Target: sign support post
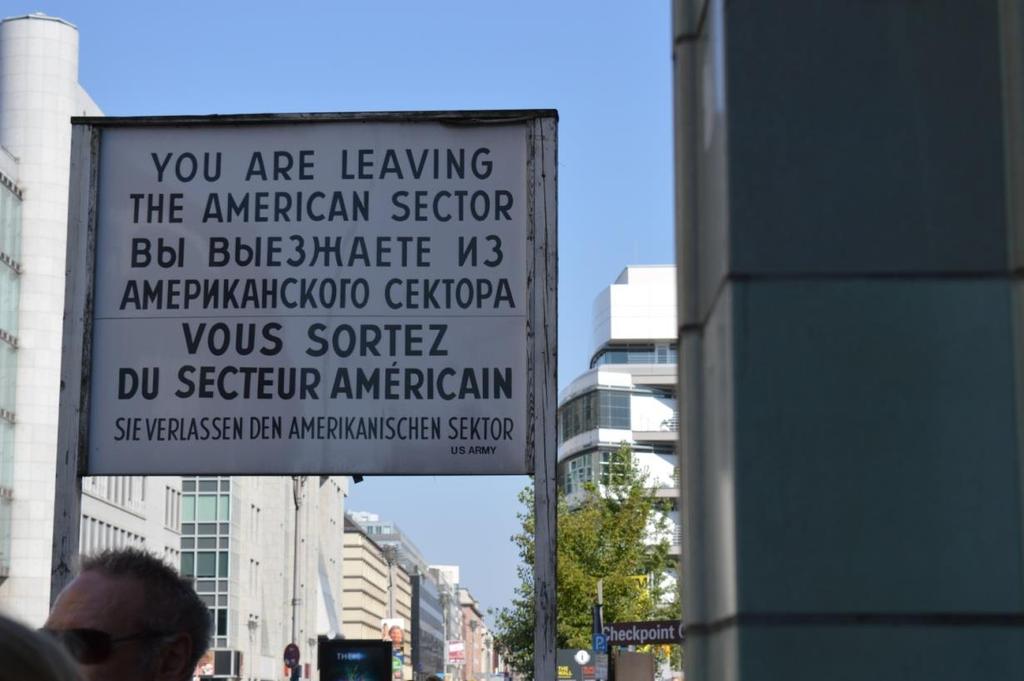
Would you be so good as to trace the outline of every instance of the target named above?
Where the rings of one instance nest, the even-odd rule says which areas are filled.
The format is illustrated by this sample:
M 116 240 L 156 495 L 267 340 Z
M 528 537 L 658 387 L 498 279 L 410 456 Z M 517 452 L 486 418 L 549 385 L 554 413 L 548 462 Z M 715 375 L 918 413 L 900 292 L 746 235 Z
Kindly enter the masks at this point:
M 95 259 L 95 238 L 100 132 L 91 126 L 73 125 L 72 140 L 66 270 L 65 275 L 65 308 L 63 326 L 60 409 L 58 424 L 58 444 L 55 480 L 54 515 L 50 594 L 50 605 L 72 578 L 72 564 L 79 551 L 82 481 L 86 466 L 92 309 L 93 303 L 92 275 Z
M 557 448 L 555 416 L 557 401 L 556 345 L 557 296 L 556 218 L 554 201 L 556 160 L 555 122 L 548 118 L 533 121 L 530 169 L 533 214 L 529 222 L 528 242 L 535 243 L 528 279 L 534 283 L 531 301 L 528 358 L 533 382 L 530 422 L 534 429 L 532 444 L 534 480 L 535 560 L 534 578 L 535 600 L 534 677 L 537 681 L 553 680 L 556 667 L 557 580 L 557 504 L 556 471 Z

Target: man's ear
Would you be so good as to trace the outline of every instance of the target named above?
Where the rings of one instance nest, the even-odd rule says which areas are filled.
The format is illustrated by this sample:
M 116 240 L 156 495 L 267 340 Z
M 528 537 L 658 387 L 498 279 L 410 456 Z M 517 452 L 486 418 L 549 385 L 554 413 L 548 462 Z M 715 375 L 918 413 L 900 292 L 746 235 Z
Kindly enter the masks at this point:
M 190 665 L 192 654 L 192 644 L 191 637 L 183 632 L 173 636 L 161 646 L 160 656 L 157 668 L 156 681 L 181 681 L 191 678 L 194 670 Z

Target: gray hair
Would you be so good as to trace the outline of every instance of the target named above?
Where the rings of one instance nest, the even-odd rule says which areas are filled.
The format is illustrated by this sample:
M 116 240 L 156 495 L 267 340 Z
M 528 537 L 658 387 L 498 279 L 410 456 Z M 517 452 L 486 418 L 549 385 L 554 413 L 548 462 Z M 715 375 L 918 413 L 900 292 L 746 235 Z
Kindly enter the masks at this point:
M 187 633 L 193 642 L 188 675 L 184 678 L 190 678 L 192 670 L 209 646 L 211 630 L 211 617 L 208 609 L 195 592 L 191 580 L 181 577 L 175 569 L 156 556 L 141 549 L 127 547 L 106 550 L 94 555 L 81 557 L 81 572 L 93 571 L 109 577 L 129 577 L 138 580 L 143 586 L 145 602 L 140 614 L 143 627 L 153 632 Z
M 42 633 L 34 631 L 7 617 L 0 615 L 0 681 L 21 681 L 25 679 L 36 681 L 78 681 L 80 678 L 77 667 L 66 651 L 54 640 Z

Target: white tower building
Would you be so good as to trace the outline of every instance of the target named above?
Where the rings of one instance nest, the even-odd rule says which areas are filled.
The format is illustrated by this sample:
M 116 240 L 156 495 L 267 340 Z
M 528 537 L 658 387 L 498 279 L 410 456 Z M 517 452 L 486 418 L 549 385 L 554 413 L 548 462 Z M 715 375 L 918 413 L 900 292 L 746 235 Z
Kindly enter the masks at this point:
M 40 625 L 48 613 L 58 419 L 71 126 L 71 116 L 103 114 L 78 82 L 78 30 L 69 22 L 37 13 L 0 20 L 0 609 L 31 624 Z M 177 563 L 180 544 L 179 525 L 180 480 L 176 478 L 87 478 L 83 485 L 81 547 L 85 552 L 126 545 L 138 545 Z
M 599 482 L 613 452 L 624 442 L 630 445 L 639 467 L 646 470 L 658 496 L 673 500 L 678 496 L 678 464 L 675 447 L 678 428 L 675 270 L 674 266 L 628 266 L 613 283 L 598 296 L 593 307 L 593 341 L 590 368 L 569 384 L 559 395 L 558 480 L 570 503 L 581 494 L 584 482 Z M 679 556 L 678 510 L 674 506 L 668 517 L 671 553 Z
M 20 224 L 7 226 L 17 230 L 21 246 L 14 266 L 5 265 L 17 275 L 17 295 L 10 301 L 16 309 L 15 328 L 6 330 L 4 351 L 13 355 L 4 365 L 5 384 L 13 383 L 14 409 L 4 412 L 4 429 L 11 429 L 11 438 L 4 438 L 0 457 L 10 472 L 3 508 L 10 529 L 6 550 L 0 550 L 7 558 L 6 577 L 0 585 L 0 604 L 12 614 L 35 624 L 41 623 L 47 614 L 48 603 L 61 350 L 71 116 L 100 112 L 78 82 L 78 30 L 61 19 L 35 14 L 0 20 L 0 143 L 13 162 L 13 180 L 21 192 Z

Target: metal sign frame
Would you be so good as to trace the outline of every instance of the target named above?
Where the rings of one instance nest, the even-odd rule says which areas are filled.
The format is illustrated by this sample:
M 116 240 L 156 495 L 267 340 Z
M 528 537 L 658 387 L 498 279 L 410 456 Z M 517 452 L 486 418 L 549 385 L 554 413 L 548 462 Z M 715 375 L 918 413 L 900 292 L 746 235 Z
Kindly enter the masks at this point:
M 533 475 L 535 490 L 536 555 L 535 560 L 535 679 L 555 678 L 555 573 L 556 502 L 557 308 L 557 112 L 553 110 L 505 110 L 501 111 L 464 111 L 239 115 L 102 118 L 73 118 L 62 360 L 51 585 L 51 603 L 71 579 L 73 559 L 78 553 L 82 481 L 88 469 L 91 368 L 93 350 L 94 277 L 96 261 L 100 157 L 104 130 L 122 127 L 154 127 L 267 126 L 329 122 L 433 122 L 456 126 L 485 126 L 519 124 L 525 126 L 527 145 L 527 212 L 526 262 L 527 307 L 526 360 L 527 368 L 524 469 Z M 311 471 L 307 474 L 360 474 L 366 471 Z M 423 471 L 417 474 L 453 474 Z

